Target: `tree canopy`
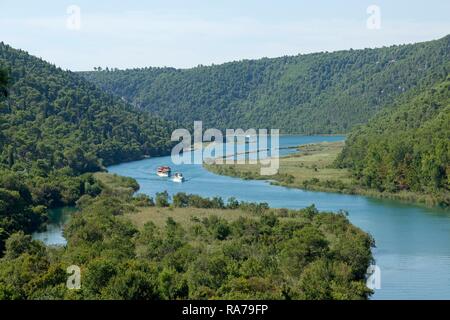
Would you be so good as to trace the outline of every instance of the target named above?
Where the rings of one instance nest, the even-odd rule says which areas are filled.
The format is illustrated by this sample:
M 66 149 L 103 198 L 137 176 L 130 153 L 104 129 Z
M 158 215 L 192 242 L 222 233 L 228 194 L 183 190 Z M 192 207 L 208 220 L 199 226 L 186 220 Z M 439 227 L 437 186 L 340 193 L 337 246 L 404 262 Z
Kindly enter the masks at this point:
M 99 189 L 89 173 L 103 169 L 106 165 L 165 154 L 171 150 L 170 135 L 173 129 L 172 124 L 141 110 L 137 109 L 118 98 L 105 93 L 79 75 L 58 68 L 21 50 L 16 50 L 0 42 L 0 89 L 4 96 L 7 91 L 9 96 L 0 98 L 0 252 L 3 251 L 4 240 L 12 233 L 19 230 L 31 232 L 37 229 L 46 219 L 46 208 L 72 204 L 84 194 L 97 194 Z
M 438 198 L 439 202 L 444 205 L 450 205 L 450 78 L 447 74 L 447 78 L 425 91 L 417 90 L 408 97 L 400 101 L 395 105 L 382 111 L 366 125 L 355 129 L 347 139 L 345 148 L 337 160 L 338 166 L 351 168 L 355 176 L 363 185 L 383 191 L 396 192 L 403 190 L 409 190 L 432 195 Z
M 8 76 L 6 70 L 2 69 L 0 69 L 0 96 L 6 97 L 7 95 L 7 94 Z
M 400 96 L 417 87 L 425 86 L 435 78 L 447 74 L 448 70 L 444 65 L 450 58 L 450 35 L 439 40 L 409 45 L 405 45 L 376 49 L 354 50 L 283 57 L 271 59 L 247 60 L 210 66 L 201 66 L 189 69 L 156 68 L 133 69 L 118 71 L 107 70 L 81 73 L 88 79 L 103 89 L 127 100 L 135 105 L 153 112 L 186 127 L 192 126 L 194 120 L 202 120 L 205 127 L 222 129 L 229 128 L 278 128 L 283 133 L 319 134 L 348 132 L 356 125 L 366 123 L 379 109 L 391 104 Z
M 189 214 L 185 210 L 192 210 L 191 222 L 186 225 L 176 221 L 169 213 L 164 225 L 158 227 L 152 220 L 139 229 L 125 217 L 137 210 L 146 209 L 154 203 L 147 200 L 143 207 L 142 201 L 131 197 L 131 191 L 129 195 L 114 198 L 105 193 L 89 201 L 71 220 L 64 231 L 69 244 L 62 248 L 48 248 L 21 232 L 12 234 L 6 242 L 5 256 L 0 259 L 0 299 L 135 299 L 144 300 L 167 299 L 367 299 L 372 292 L 365 286 L 365 272 L 372 260 L 371 249 L 373 242 L 371 237 L 351 224 L 343 213 L 338 214 L 319 212 L 314 206 L 301 210 L 271 209 L 263 204 L 239 203 L 232 199 L 226 206 L 223 200 L 207 199 L 192 195 L 181 194 L 175 195 L 171 210 L 179 210 L 180 214 Z M 81 290 L 68 290 L 65 285 L 67 278 L 66 269 L 70 264 L 81 268 Z M 203 218 L 196 217 L 195 208 L 211 208 L 211 206 L 220 207 L 215 213 Z M 242 210 L 242 216 L 233 222 L 225 219 L 229 211 Z

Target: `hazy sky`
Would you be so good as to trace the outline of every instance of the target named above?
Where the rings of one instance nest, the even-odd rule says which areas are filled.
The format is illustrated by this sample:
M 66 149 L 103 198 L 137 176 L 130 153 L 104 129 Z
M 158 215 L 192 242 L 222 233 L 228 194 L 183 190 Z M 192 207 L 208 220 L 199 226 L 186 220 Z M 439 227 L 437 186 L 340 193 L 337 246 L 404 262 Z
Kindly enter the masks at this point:
M 149 0 L 145 1 L 63 0 L 46 1 L 0 0 L 0 40 L 16 48 L 20 48 L 66 69 L 75 70 L 91 70 L 95 66 L 124 68 L 154 66 L 192 67 L 201 64 L 207 65 L 248 58 L 272 57 L 322 51 L 331 51 L 353 48 L 378 47 L 386 45 L 416 42 L 440 38 L 450 33 L 450 0 L 370 0 L 280 0 L 276 1 L 260 0 Z M 380 29 L 368 29 L 367 24 L 368 17 L 367 8 L 371 5 L 377 5 L 381 11 Z M 67 27 L 67 21 L 70 17 L 66 9 L 71 5 L 76 5 L 81 9 L 79 31 Z

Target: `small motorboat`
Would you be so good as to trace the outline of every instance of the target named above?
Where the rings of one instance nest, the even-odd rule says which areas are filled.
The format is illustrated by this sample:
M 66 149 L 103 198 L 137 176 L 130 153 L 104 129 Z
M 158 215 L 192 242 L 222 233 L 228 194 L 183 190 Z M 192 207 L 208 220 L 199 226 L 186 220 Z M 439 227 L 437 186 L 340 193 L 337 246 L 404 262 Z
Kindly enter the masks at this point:
M 157 171 L 157 175 L 161 177 L 169 177 L 171 173 L 171 168 L 168 166 L 160 166 L 162 167 L 158 167 Z
M 183 177 L 182 173 L 175 173 L 173 177 L 173 181 L 176 182 L 180 183 L 184 182 L 184 175 Z

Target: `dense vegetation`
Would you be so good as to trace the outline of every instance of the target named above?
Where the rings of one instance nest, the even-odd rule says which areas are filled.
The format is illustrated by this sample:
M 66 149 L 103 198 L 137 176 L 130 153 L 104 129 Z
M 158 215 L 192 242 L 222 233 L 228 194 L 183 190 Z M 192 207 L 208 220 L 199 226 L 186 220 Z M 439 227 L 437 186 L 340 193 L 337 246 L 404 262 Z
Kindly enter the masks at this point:
M 80 172 L 102 165 L 138 159 L 144 155 L 159 155 L 167 152 L 170 146 L 168 142 L 171 131 L 167 123 L 144 112 L 139 112 L 122 101 L 102 92 L 79 76 L 71 72 L 63 71 L 22 51 L 17 50 L 0 43 L 0 63 L 3 68 L 8 70 L 10 81 L 8 99 L 0 104 L 0 111 L 2 118 L 1 162 L 14 166 L 26 167 L 27 164 L 40 160 L 42 166 L 60 168 L 68 164 L 75 170 Z M 86 159 L 76 159 L 78 153 L 83 153 Z M 9 153 L 12 153 L 13 163 L 8 163 Z
M 208 67 L 201 66 L 184 70 L 169 68 L 152 68 L 125 70 L 106 70 L 83 73 L 85 77 L 100 87 L 121 97 L 140 107 L 151 111 L 185 126 L 192 126 L 194 120 L 202 120 L 207 127 L 220 128 L 278 128 L 285 133 L 337 133 L 348 132 L 354 125 L 366 123 L 380 108 L 391 103 L 400 95 L 407 93 L 413 88 L 427 85 L 449 71 L 442 65 L 450 59 L 450 35 L 440 40 L 410 45 L 395 46 L 387 48 L 343 51 L 332 53 L 321 53 L 271 59 L 249 60 Z
M 7 240 L 5 255 L 0 261 L 0 299 L 247 299 L 366 299 L 371 292 L 365 285 L 365 272 L 372 259 L 370 248 L 373 244 L 371 237 L 350 224 L 344 213 L 320 213 L 312 206 L 303 210 L 269 209 L 266 204 L 241 203 L 231 198 L 226 205 L 221 198 L 207 199 L 193 195 L 179 194 L 174 196 L 172 203 L 165 192 L 160 193 L 154 201 L 145 196 L 131 197 L 131 192 L 112 190 L 104 186 L 102 194 L 97 197 L 85 196 L 78 202 L 81 212 L 75 215 L 64 231 L 69 244 L 62 248 L 47 248 L 22 233 L 15 233 Z M 200 220 L 193 213 L 190 225 L 183 225 L 177 222 L 168 214 L 165 227 L 158 227 L 151 221 L 146 223 L 143 228 L 136 228 L 125 215 L 156 205 L 163 207 L 170 205 L 173 210 L 197 210 L 194 208 L 215 208 L 221 210 L 220 215 L 211 215 Z M 77 264 L 81 269 L 81 290 L 68 290 L 66 286 L 66 267 Z M 242 217 L 231 223 L 225 219 L 229 211 L 241 210 Z
M 0 81 L 0 91 L 1 95 L 0 108 L 0 252 L 3 251 L 4 240 L 13 232 L 20 230 L 27 232 L 34 230 L 46 219 L 46 208 L 73 204 L 83 194 L 98 194 L 99 188 L 88 173 L 100 170 L 106 165 L 119 162 L 139 159 L 146 155 L 158 155 L 166 153 L 170 150 L 170 141 L 171 125 L 160 119 L 135 109 L 119 99 L 104 93 L 79 75 L 59 69 L 39 59 L 0 43 Z
M 7 94 L 8 76 L 6 70 L 2 69 L 0 69 L 0 98 L 6 97 L 7 95 Z
M 450 76 L 429 90 L 419 91 L 406 99 L 401 100 L 393 107 L 381 112 L 365 126 L 355 129 L 347 139 L 345 148 L 337 161 L 338 166 L 350 168 L 358 180 L 362 185 L 382 191 L 393 192 L 408 190 L 430 195 L 433 202 L 438 202 L 444 205 L 450 206 Z
M 335 164 L 350 170 L 361 185 L 384 192 L 412 191 L 431 195 L 443 204 L 449 204 L 450 120 L 449 35 L 439 41 L 371 50 L 337 52 L 229 63 L 224 65 L 189 69 L 154 68 L 119 71 L 97 71 L 81 75 L 59 69 L 22 51 L 0 44 L 0 299 L 366 299 L 370 294 L 364 283 L 365 272 L 372 259 L 370 249 L 373 244 L 371 237 L 349 223 L 345 213 L 320 213 L 312 206 L 302 210 L 270 209 L 268 205 L 202 197 L 180 193 L 170 198 L 167 192 L 157 193 L 155 200 L 143 195 L 131 196 L 139 187 L 135 180 L 96 172 L 110 164 L 168 153 L 172 124 L 150 115 L 144 108 L 189 127 L 193 120 L 203 120 L 208 127 L 275 127 L 291 133 L 321 133 L 344 132 L 368 119 L 382 109 L 369 124 L 355 128 Z M 57 248 L 47 247 L 28 236 L 46 221 L 48 208 L 76 204 L 80 210 L 64 230 L 68 245 Z M 147 208 L 169 210 L 165 226 L 161 227 L 151 221 L 140 227 L 132 223 L 130 216 Z M 82 289 L 68 291 L 66 267 L 77 264 L 82 269 Z M 170 210 L 188 214 L 204 208 L 221 212 L 201 218 L 193 215 L 189 224 L 181 224 L 171 217 Z M 280 183 L 294 183 L 297 176 L 289 172 L 278 175 Z M 231 212 L 240 212 L 239 220 L 231 221 L 225 218 Z M 311 167 L 315 174 L 323 168 Z

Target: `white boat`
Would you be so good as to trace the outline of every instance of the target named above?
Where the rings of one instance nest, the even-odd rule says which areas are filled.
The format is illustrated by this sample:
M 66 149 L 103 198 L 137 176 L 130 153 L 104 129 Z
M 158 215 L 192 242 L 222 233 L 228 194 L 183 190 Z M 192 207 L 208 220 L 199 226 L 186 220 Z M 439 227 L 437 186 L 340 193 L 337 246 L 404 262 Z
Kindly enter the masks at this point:
M 162 166 L 157 169 L 157 175 L 161 177 L 169 177 L 171 173 L 171 168 L 167 166 Z
M 169 173 L 167 172 L 157 172 L 157 175 L 160 177 L 169 177 Z
M 173 181 L 176 182 L 180 183 L 184 182 L 184 176 L 180 173 L 175 173 L 173 177 Z

